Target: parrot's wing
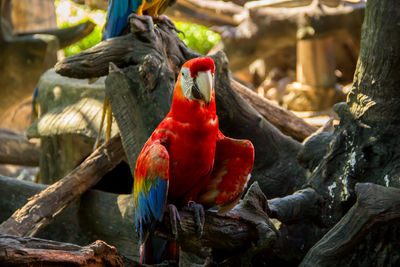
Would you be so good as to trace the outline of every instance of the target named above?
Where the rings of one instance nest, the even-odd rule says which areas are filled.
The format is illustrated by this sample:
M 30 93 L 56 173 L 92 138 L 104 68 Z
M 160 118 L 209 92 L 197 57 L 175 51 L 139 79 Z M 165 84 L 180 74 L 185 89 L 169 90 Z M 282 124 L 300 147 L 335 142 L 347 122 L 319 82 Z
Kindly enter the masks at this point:
M 218 206 L 219 208 L 218 214 L 224 214 L 233 208 L 237 204 L 246 185 L 250 177 L 254 162 L 254 148 L 251 142 L 247 140 L 239 140 L 226 137 L 219 131 L 216 146 L 216 150 L 214 166 L 209 184 L 206 187 L 200 194 L 199 203 L 201 203 L 207 207 Z
M 124 30 L 128 24 L 127 18 L 131 13 L 136 11 L 141 4 L 142 4 L 143 0 L 110 0 L 110 2 L 107 14 L 107 19 L 106 24 L 103 30 L 103 40 L 121 35 Z
M 135 171 L 134 192 L 136 229 L 139 233 L 141 242 L 145 241 L 147 229 L 145 229 L 149 223 L 162 220 L 163 212 L 166 202 L 168 192 L 169 178 L 169 155 L 167 149 L 158 141 L 151 144 L 146 144 L 139 156 L 137 160 Z

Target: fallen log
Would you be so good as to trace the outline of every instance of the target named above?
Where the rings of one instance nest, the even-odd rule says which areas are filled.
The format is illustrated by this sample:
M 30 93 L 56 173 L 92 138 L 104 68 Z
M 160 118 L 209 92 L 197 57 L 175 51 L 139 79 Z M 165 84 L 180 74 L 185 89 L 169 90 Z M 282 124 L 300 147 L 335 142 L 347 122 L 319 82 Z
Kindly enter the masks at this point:
M 87 246 L 82 247 L 77 245 L 29 237 L 16 237 L 16 236 L 0 234 L 0 265 L 3 266 L 94 266 L 124 266 L 121 258 L 115 248 L 102 241 L 97 241 Z
M 33 197 L 29 201 L 25 206 L 19 209 L 7 220 L 0 225 L 0 233 L 5 233 L 17 236 L 35 236 L 45 227 L 51 223 L 55 217 L 63 211 L 75 200 L 91 187 L 95 185 L 106 173 L 114 168 L 124 158 L 124 151 L 122 147 L 119 135 L 117 135 L 96 150 L 80 165 L 65 177 Z
M 9 164 L 29 166 L 39 166 L 39 147 L 36 143 L 29 142 L 25 136 L 9 130 L 4 129 L 0 129 L 0 163 L 5 164 Z

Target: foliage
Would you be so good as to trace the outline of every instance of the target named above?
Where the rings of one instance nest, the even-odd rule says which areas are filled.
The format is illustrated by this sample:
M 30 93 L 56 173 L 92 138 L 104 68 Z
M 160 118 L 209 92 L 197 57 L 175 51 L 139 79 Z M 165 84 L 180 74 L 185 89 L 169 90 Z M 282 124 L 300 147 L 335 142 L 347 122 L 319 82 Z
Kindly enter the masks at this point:
M 180 22 L 175 22 L 176 27 L 185 34 L 179 34 L 179 36 L 188 47 L 193 50 L 201 54 L 205 54 L 220 40 L 220 36 L 216 33 L 212 31 L 207 27 L 200 25 L 190 23 Z
M 102 29 L 97 25 L 96 25 L 93 31 L 86 37 L 80 41 L 65 48 L 64 51 L 66 57 L 69 56 L 76 54 L 95 45 L 101 41 L 102 35 Z M 66 23 L 61 25 L 61 28 L 73 26 L 74 25 L 68 24 L 70 23 Z M 85 21 L 80 21 L 83 22 Z
M 90 20 L 96 24 L 94 30 L 86 37 L 80 41 L 65 48 L 64 51 L 65 56 L 68 56 L 76 54 L 95 45 L 101 41 L 102 33 L 102 29 L 105 22 L 106 12 L 99 10 L 91 10 L 68 0 L 56 0 L 55 2 L 57 17 L 57 23 L 59 28 L 70 27 L 83 22 Z

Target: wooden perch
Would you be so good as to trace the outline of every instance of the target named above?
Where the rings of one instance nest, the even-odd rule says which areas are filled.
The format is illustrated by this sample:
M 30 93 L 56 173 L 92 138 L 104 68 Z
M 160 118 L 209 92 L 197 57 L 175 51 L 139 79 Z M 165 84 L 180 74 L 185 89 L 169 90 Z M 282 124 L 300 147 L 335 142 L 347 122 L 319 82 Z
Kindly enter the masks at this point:
M 192 213 L 180 211 L 180 215 L 182 220 L 182 229 L 179 229 L 179 238 L 178 242 L 190 247 L 199 242 L 202 246 L 214 248 L 232 250 L 240 248 L 250 248 L 252 243 L 256 243 L 259 249 L 267 249 L 272 247 L 278 238 L 279 234 L 269 219 L 267 212 L 268 207 L 266 198 L 259 187 L 257 183 L 253 183 L 251 187 L 241 202 L 231 211 L 225 216 L 219 216 L 216 212 L 206 211 L 207 214 L 204 227 L 204 232 L 200 240 L 193 239 L 196 235 L 196 227 L 194 222 Z M 170 219 L 166 216 L 163 221 L 162 227 L 158 229 L 157 233 L 162 236 L 167 238 L 173 240 L 172 232 L 170 228 Z
M 91 266 L 123 266 L 123 263 L 116 249 L 102 241 L 97 241 L 87 246 L 82 247 L 77 245 L 41 239 L 36 238 L 24 237 L 23 238 L 10 235 L 0 234 L 0 265 L 5 266 Z
M 34 236 L 39 233 L 42 229 L 51 223 L 54 218 L 64 210 L 75 200 L 91 187 L 95 185 L 106 173 L 114 168 L 123 158 L 124 154 L 119 135 L 114 137 L 95 151 L 80 165 L 65 177 L 33 197 L 29 201 L 25 206 L 18 210 L 6 221 L 0 225 L 0 233 L 4 233 L 19 236 Z
M 0 163 L 7 164 L 11 164 L 29 166 L 39 166 L 39 145 L 29 142 L 24 135 L 4 129 L 0 129 Z
M 282 108 L 271 101 L 265 98 L 260 96 L 254 92 L 238 82 L 232 79 L 231 81 L 232 87 L 236 89 L 242 97 L 248 101 L 253 107 L 271 123 L 275 126 L 285 134 L 294 138 L 299 141 L 303 141 L 307 137 L 311 135 L 314 132 L 318 130 L 318 128 L 310 125 L 300 118 L 295 115 L 291 112 Z
M 132 195 L 120 195 L 94 190 L 89 190 L 76 205 L 71 205 L 64 213 L 57 217 L 53 224 L 46 228 L 41 235 L 48 239 L 60 240 L 80 244 L 86 244 L 101 239 L 117 248 L 120 254 L 133 260 L 137 260 L 139 256 L 138 240 L 134 228 L 134 218 L 133 199 Z M 183 228 L 179 233 L 179 242 L 189 246 L 196 243 L 212 248 L 224 250 L 237 255 L 239 250 L 244 253 L 256 243 L 260 250 L 269 251 L 273 248 L 278 253 L 283 239 L 291 240 L 291 233 L 280 234 L 269 221 L 267 213 L 270 213 L 265 196 L 255 183 L 249 190 L 241 203 L 225 216 L 221 216 L 212 211 L 207 210 L 203 237 L 197 241 L 192 212 L 180 211 Z M 23 205 L 27 198 L 43 190 L 46 186 L 0 176 L 0 219 L 7 218 L 12 211 Z M 172 238 L 169 219 L 166 215 L 157 233 L 168 239 Z M 285 202 L 290 205 L 298 203 Z M 283 205 L 283 209 L 291 209 Z M 65 236 L 66 231 L 71 234 Z M 299 198 L 300 203 L 303 198 Z
M 341 256 L 350 253 L 359 244 L 363 241 L 365 236 L 374 229 L 380 226 L 400 221 L 400 189 L 390 187 L 386 187 L 370 183 L 357 183 L 355 189 L 357 196 L 357 202 L 335 226 L 307 253 L 300 266 L 335 266 L 337 262 L 341 259 Z

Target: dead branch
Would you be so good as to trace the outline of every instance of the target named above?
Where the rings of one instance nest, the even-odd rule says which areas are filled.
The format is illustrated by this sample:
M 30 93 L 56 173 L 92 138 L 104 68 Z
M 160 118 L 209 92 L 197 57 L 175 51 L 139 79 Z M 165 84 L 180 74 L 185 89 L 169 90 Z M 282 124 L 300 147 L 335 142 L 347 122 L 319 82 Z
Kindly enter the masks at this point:
M 370 183 L 357 183 L 355 189 L 357 196 L 357 202 L 337 224 L 310 250 L 302 261 L 301 266 L 334 266 L 336 262 L 340 260 L 341 256 L 349 253 L 359 244 L 363 241 L 365 236 L 374 229 L 380 226 L 400 221 L 400 189 L 390 187 L 386 187 Z
M 291 112 L 280 107 L 269 100 L 263 97 L 261 97 L 243 85 L 232 79 L 231 84 L 239 93 L 242 97 L 246 100 L 262 115 L 271 123 L 279 129 L 285 134 L 294 138 L 299 141 L 303 141 L 307 137 L 311 135 L 314 132 L 318 130 L 318 128 L 310 125 L 300 118 L 295 115 Z
M 270 211 L 269 213 L 270 217 L 275 218 L 282 222 L 290 222 L 298 220 L 298 221 L 304 218 L 311 219 L 318 216 L 320 213 L 319 207 L 322 202 L 322 198 L 315 190 L 311 188 L 307 188 L 296 192 L 291 195 L 286 196 L 282 198 L 277 198 L 268 200 L 268 204 Z
M 245 19 L 247 15 L 246 10 L 241 6 L 231 1 L 188 0 L 177 0 L 175 4 L 168 8 L 167 7 L 166 13 L 173 21 L 182 21 L 204 25 L 209 27 L 217 25 L 237 25 Z
M 94 152 L 80 165 L 65 177 L 33 197 L 29 201 L 25 206 L 18 210 L 6 221 L 0 225 L 0 233 L 5 233 L 20 236 L 35 236 L 38 232 L 51 223 L 54 218 L 64 210 L 75 200 L 80 196 L 88 189 L 96 184 L 103 176 L 106 173 L 115 167 L 122 159 L 124 155 L 119 135 L 111 139 L 105 144 L 100 147 Z
M 59 42 L 59 49 L 64 48 L 84 38 L 90 34 L 94 30 L 95 25 L 92 21 L 87 21 L 71 27 L 59 29 L 50 29 L 41 31 L 19 32 L 15 35 L 20 36 L 24 36 L 38 34 L 47 34 L 54 35 L 58 38 Z
M 0 163 L 9 164 L 21 165 L 28 166 L 39 166 L 39 148 L 37 144 L 32 143 L 28 141 L 24 135 L 4 129 L 0 129 Z
M 0 234 L 0 265 L 5 266 L 100 266 L 123 266 L 123 263 L 116 249 L 102 241 L 97 241 L 87 246 L 82 247 L 77 245 L 35 238 L 25 237 L 21 238 L 16 236 Z

